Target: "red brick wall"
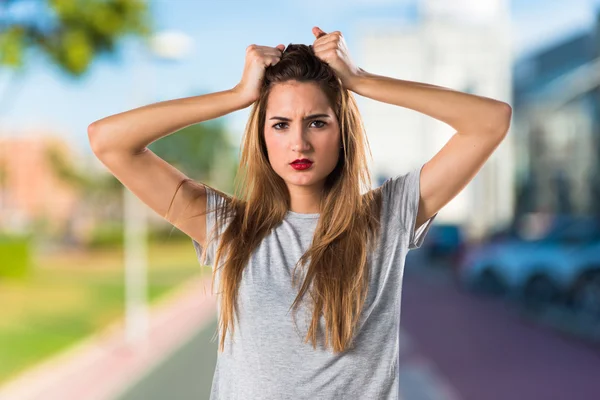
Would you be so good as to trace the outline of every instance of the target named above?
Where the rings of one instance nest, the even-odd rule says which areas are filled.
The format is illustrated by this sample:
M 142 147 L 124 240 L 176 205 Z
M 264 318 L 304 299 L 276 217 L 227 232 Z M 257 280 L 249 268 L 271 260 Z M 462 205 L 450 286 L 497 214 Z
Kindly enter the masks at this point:
M 70 213 L 74 210 L 78 199 L 76 190 L 71 188 L 57 177 L 51 165 L 46 158 L 46 152 L 50 145 L 57 145 L 71 158 L 75 156 L 68 143 L 59 137 L 47 135 L 30 135 L 22 137 L 0 137 L 0 165 L 4 170 L 4 184 L 0 184 L 0 227 L 18 229 L 14 225 L 16 219 L 22 219 L 25 224 L 29 224 L 32 219 L 38 216 L 46 216 L 52 226 L 62 225 L 68 218 Z

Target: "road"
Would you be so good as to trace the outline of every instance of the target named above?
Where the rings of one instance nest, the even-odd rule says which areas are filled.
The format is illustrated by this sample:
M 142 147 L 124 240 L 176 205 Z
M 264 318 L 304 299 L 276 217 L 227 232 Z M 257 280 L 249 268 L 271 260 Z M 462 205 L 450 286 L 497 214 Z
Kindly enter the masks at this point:
M 216 318 L 212 323 L 202 329 L 168 358 L 144 376 L 119 398 L 119 400 L 209 400 L 210 392 L 217 356 L 217 344 L 211 340 L 217 326 Z
M 403 287 L 402 312 L 402 325 L 412 338 L 420 353 L 432 361 L 463 400 L 504 400 L 508 399 L 549 400 L 600 400 L 600 346 L 590 344 L 536 323 L 522 316 L 501 300 L 476 296 L 459 290 L 447 274 L 430 270 L 421 265 L 413 265 L 406 269 Z

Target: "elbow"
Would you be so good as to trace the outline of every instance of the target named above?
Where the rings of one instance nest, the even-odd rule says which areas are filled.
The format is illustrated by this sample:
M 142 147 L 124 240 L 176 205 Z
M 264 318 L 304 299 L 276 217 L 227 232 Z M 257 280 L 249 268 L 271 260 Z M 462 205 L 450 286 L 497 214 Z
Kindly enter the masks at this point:
M 92 150 L 96 155 L 100 150 L 100 140 L 102 137 L 101 129 L 100 125 L 98 121 L 97 121 L 90 124 L 87 129 L 88 136 L 88 140 L 90 144 Z
M 479 131 L 483 131 L 495 137 L 499 137 L 503 138 L 508 132 L 510 127 L 512 116 L 512 107 L 507 103 L 499 101 L 495 101 L 488 106 L 486 112 L 480 114 Z
M 91 142 L 93 139 L 98 129 L 97 122 L 94 122 L 90 124 L 87 129 L 88 137 L 89 141 Z
M 494 122 L 495 120 L 494 128 L 494 132 L 495 132 L 503 136 L 507 134 L 510 128 L 512 117 L 512 107 L 508 103 L 502 102 L 498 102 L 494 115 L 495 115 Z

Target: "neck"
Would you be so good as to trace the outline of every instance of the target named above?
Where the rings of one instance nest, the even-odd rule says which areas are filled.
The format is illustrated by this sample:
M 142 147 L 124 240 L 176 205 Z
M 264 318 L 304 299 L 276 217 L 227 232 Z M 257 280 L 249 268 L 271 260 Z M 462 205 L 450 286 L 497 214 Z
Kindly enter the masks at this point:
M 290 210 L 297 213 L 307 214 L 320 213 L 320 205 L 322 190 L 322 188 L 318 187 L 288 185 L 288 189 L 290 193 L 291 203 Z

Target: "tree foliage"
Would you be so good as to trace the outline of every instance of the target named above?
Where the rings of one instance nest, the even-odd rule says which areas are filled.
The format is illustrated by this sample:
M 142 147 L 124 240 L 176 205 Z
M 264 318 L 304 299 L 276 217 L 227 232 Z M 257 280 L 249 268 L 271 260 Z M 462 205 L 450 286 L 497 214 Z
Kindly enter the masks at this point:
M 50 59 L 52 63 L 71 76 L 78 77 L 86 72 L 96 56 L 103 53 L 112 53 L 119 39 L 127 35 L 146 37 L 152 30 L 149 9 L 143 0 L 0 0 L 0 65 L 21 69 L 26 65 L 26 57 L 29 50 L 39 50 Z
M 219 120 L 215 120 L 189 126 L 176 133 L 153 143 L 147 147 L 156 153 L 162 158 L 191 177 L 205 182 L 210 179 L 209 172 L 218 165 L 235 165 L 234 147 L 228 142 L 224 126 Z M 221 187 L 228 188 L 224 182 L 220 182 Z

